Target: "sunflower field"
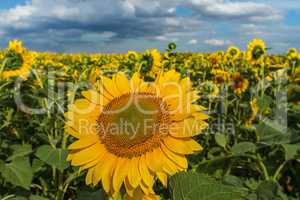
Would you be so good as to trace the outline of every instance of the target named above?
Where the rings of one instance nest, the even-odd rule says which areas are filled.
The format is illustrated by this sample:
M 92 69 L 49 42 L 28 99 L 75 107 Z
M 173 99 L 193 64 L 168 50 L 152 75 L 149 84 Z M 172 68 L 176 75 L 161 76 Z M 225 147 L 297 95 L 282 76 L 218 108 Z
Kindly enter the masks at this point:
M 200 200 L 204 199 L 221 200 L 295 200 L 300 198 L 300 55 L 294 47 L 281 54 L 269 54 L 270 48 L 261 39 L 253 39 L 243 51 L 233 45 L 225 51 L 205 53 L 177 52 L 175 43 L 170 43 L 164 52 L 153 49 L 142 52 L 129 51 L 125 54 L 70 54 L 30 51 L 18 40 L 12 40 L 5 49 L 0 49 L 0 200 L 78 200 L 157 200 Z

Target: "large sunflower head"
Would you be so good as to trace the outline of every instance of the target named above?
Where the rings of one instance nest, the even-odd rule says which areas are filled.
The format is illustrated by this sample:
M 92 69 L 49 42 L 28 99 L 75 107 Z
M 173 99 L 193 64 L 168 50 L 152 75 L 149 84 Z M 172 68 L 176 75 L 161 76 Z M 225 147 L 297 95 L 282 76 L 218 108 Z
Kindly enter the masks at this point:
M 254 39 L 248 44 L 247 53 L 247 59 L 251 61 L 258 61 L 266 52 L 266 46 L 263 40 L 259 39 Z
M 66 132 L 79 140 L 69 146 L 70 153 L 68 158 L 73 166 L 80 166 L 81 170 L 88 170 L 85 181 L 89 185 L 96 185 L 101 181 L 105 191 L 110 194 L 116 194 L 123 185 L 128 195 L 132 196 L 135 190 L 139 188 L 146 195 L 151 194 L 153 182 L 157 177 L 166 186 L 168 176 L 187 169 L 186 155 L 203 149 L 192 137 L 200 133 L 207 125 L 204 121 L 209 117 L 203 113 L 203 107 L 193 103 L 198 97 L 191 85 L 189 78 L 180 79 L 180 74 L 172 70 L 158 75 L 154 82 L 144 82 L 136 72 L 130 80 L 122 73 L 114 74 L 112 79 L 102 76 L 97 83 L 97 90 L 92 89 L 82 92 L 83 98 L 77 100 L 69 107 L 69 111 L 65 114 L 66 120 Z

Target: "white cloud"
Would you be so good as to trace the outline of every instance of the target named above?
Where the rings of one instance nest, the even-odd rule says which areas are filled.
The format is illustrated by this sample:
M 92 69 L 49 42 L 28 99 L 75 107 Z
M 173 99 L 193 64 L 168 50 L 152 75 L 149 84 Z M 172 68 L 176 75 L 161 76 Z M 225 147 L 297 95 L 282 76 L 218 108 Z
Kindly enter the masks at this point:
M 217 39 L 208 39 L 204 41 L 204 43 L 211 46 L 215 46 L 219 47 L 230 44 L 231 42 L 227 40 Z
M 195 45 L 199 42 L 198 41 L 197 39 L 192 39 L 188 41 L 188 44 Z
M 300 44 L 296 36 L 297 31 L 288 31 L 281 25 L 285 22 L 280 21 L 287 9 L 293 9 L 293 4 L 297 9 L 300 4 L 292 0 L 285 0 L 290 4 L 282 9 L 278 3 L 285 4 L 278 0 L 158 0 L 100 0 L 27 0 L 27 3 L 7 10 L 0 10 L 0 45 L 6 43 L 8 39 L 17 38 L 22 39 L 26 43 L 39 50 L 73 50 L 75 45 L 79 45 L 81 49 L 90 49 L 98 45 L 102 47 L 108 44 L 117 48 L 122 42 L 140 47 L 147 42 L 151 44 L 159 44 L 162 50 L 166 42 L 173 41 L 178 42 L 178 47 L 213 49 L 215 47 L 222 48 L 232 41 L 238 44 L 238 39 L 243 42 L 255 36 L 271 40 L 288 44 Z M 179 5 L 191 11 L 192 16 L 186 16 L 176 10 Z M 205 38 L 212 38 L 205 41 L 196 41 L 198 37 Z M 219 38 L 228 38 L 228 40 L 223 40 Z M 288 35 L 292 32 L 294 36 Z
M 240 20 L 244 18 L 251 21 L 274 20 L 279 20 L 282 18 L 282 14 L 276 9 L 269 5 L 263 4 L 263 3 L 247 1 L 247 2 L 234 1 L 216 0 L 192 0 L 184 2 L 190 9 L 194 10 L 201 16 L 224 19 L 235 19 Z

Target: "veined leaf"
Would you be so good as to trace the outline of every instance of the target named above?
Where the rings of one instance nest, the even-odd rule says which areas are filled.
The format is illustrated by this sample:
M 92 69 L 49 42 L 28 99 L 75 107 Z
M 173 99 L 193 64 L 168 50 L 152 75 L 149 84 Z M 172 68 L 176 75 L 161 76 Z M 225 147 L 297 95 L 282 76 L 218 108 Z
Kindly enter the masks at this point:
M 208 200 L 212 199 L 233 200 L 239 200 L 244 199 L 246 191 L 241 187 L 237 187 L 223 184 L 223 183 L 203 174 L 198 174 L 189 172 L 187 173 L 180 173 L 171 178 L 170 184 L 172 192 L 172 200 Z
M 4 169 L 2 172 L 2 174 L 6 181 L 7 181 L 13 184 L 13 185 L 22 187 L 26 189 L 29 189 L 32 181 L 33 175 L 32 169 L 30 165 L 29 159 L 26 157 L 24 158 L 18 158 L 12 161 L 11 163 L 5 164 Z
M 53 166 L 61 171 L 62 171 L 68 167 L 69 165 L 69 163 L 67 161 L 67 154 L 68 154 L 67 150 L 59 149 L 55 149 L 48 145 L 45 145 L 38 148 L 36 154 L 35 154 L 39 159 L 43 161 L 49 165 Z

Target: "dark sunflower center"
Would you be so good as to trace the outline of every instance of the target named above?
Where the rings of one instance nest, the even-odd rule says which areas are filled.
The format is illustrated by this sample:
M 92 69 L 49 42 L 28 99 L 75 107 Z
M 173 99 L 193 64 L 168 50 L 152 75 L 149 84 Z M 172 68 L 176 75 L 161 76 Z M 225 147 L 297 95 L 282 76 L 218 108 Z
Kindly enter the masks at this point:
M 254 47 L 253 52 L 252 52 L 254 60 L 255 59 L 259 59 L 264 53 L 264 49 L 260 46 L 258 45 Z
M 132 157 L 136 155 L 140 155 L 152 149 L 160 144 L 160 139 L 166 131 L 163 127 L 169 123 L 169 117 L 165 110 L 166 107 L 161 98 L 155 96 L 151 94 L 137 93 L 139 94 L 126 94 L 112 100 L 104 109 L 98 120 L 99 130 L 103 143 L 104 143 L 109 151 L 119 156 Z

